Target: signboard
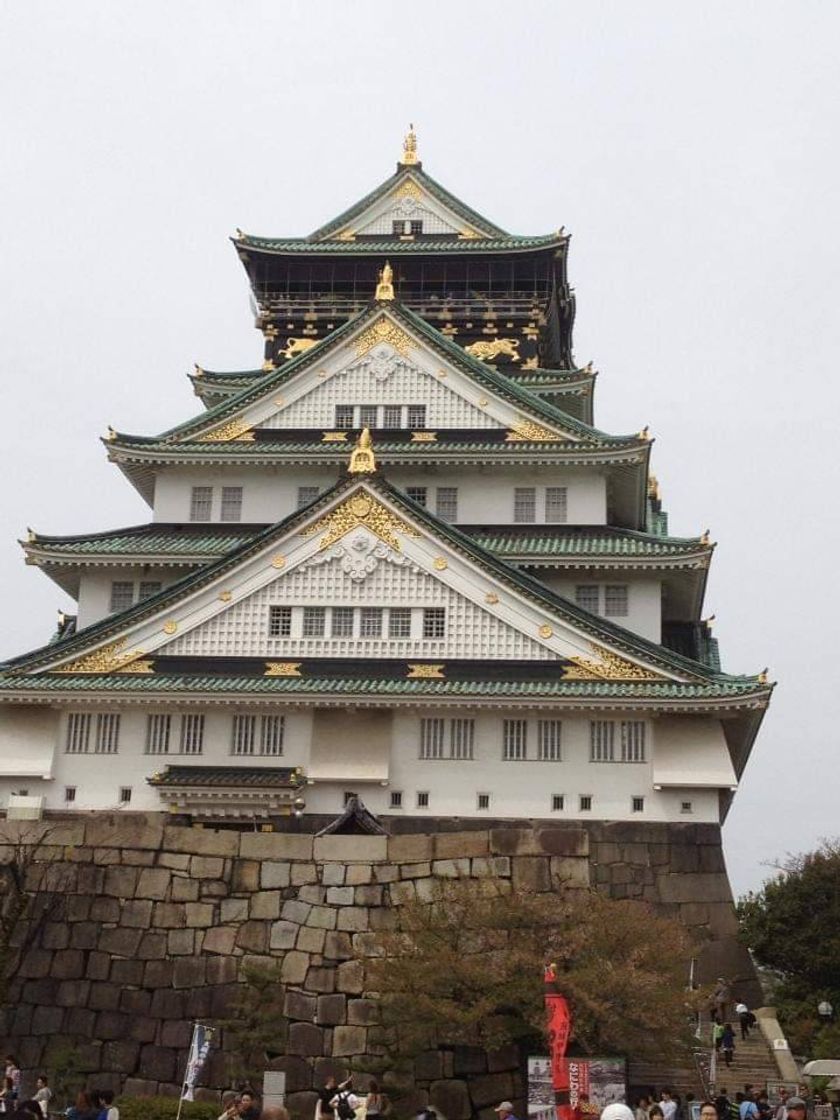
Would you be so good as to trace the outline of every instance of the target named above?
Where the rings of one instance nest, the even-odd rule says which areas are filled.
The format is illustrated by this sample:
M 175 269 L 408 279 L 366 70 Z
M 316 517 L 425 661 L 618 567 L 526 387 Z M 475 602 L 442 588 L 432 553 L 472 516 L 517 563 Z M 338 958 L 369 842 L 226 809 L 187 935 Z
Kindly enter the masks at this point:
M 799 1084 L 777 1080 L 768 1080 L 766 1084 L 770 1104 L 774 1109 L 781 1101 L 779 1094 L 779 1089 L 785 1089 L 788 1096 L 799 1095 Z
M 263 1104 L 264 1108 L 273 1107 L 284 1106 L 286 1086 L 286 1073 L 282 1071 L 265 1071 L 263 1075 Z
M 568 1067 L 570 1106 L 574 1109 L 580 1104 L 583 1116 L 590 1114 L 596 1118 L 607 1104 L 626 1101 L 626 1060 L 622 1058 L 578 1058 L 570 1057 L 565 1060 Z M 555 1110 L 551 1060 L 547 1056 L 528 1058 L 528 1120 L 555 1120 Z M 581 1093 L 589 1096 L 588 1102 L 580 1102 Z

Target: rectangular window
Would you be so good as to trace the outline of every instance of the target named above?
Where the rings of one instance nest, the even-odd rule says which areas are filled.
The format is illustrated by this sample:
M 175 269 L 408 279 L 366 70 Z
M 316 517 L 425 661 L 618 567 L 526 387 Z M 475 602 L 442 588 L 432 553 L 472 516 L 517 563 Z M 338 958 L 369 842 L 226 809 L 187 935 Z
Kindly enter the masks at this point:
M 318 497 L 320 490 L 318 486 L 299 486 L 297 489 L 297 497 L 296 508 L 300 510 Z
M 550 523 L 565 523 L 567 519 L 567 487 L 546 487 L 545 494 L 545 522 Z
M 352 607 L 333 607 L 331 611 L 331 637 L 347 638 L 353 636 L 354 611 Z
M 139 602 L 147 599 L 159 593 L 162 589 L 162 584 L 158 581 L 141 581 L 139 585 Z
M 89 713 L 71 713 L 68 718 L 66 748 L 67 753 L 88 753 L 90 734 L 93 716 Z
M 146 754 L 165 754 L 169 752 L 171 726 L 171 716 L 167 714 L 151 714 L 147 717 L 146 740 Z
M 521 719 L 505 719 L 503 723 L 503 760 L 525 760 L 527 756 L 527 720 Z
M 564 807 L 564 795 L 560 794 L 553 794 L 551 798 L 551 807 L 552 811 L 563 811 Z
M 631 800 L 631 807 L 633 813 L 644 812 L 644 796 L 634 796 Z
M 444 732 L 445 721 L 440 718 L 422 718 L 420 732 L 420 759 L 438 759 L 443 758 Z
M 584 812 L 592 811 L 592 795 L 580 795 L 579 802 L 579 811 Z
M 427 639 L 442 639 L 445 635 L 445 608 L 425 608 L 423 612 L 423 637 Z
M 516 487 L 514 491 L 514 502 L 513 519 L 515 523 L 531 523 L 535 521 L 536 513 L 536 489 L 532 487 Z
M 605 607 L 604 612 L 606 617 L 623 617 L 628 615 L 628 587 L 625 585 L 605 585 Z
M 411 634 L 411 608 L 391 608 L 389 612 L 389 637 L 393 639 L 403 639 L 410 638 Z
M 403 796 L 402 791 L 390 791 L 390 808 L 402 808 L 402 798 Z
M 429 808 L 429 791 L 417 791 L 417 808 Z
M 269 637 L 287 637 L 291 635 L 292 608 L 289 606 L 282 606 L 274 605 L 269 607 L 269 626 L 268 633 Z
M 410 429 L 422 429 L 426 427 L 426 406 L 423 404 L 407 405 L 407 427 Z
M 335 427 L 339 429 L 345 429 L 354 427 L 354 406 L 351 404 L 339 404 L 335 406 Z
M 401 428 L 402 420 L 402 407 L 398 405 L 387 405 L 383 407 L 383 420 L 382 424 L 383 428 L 393 429 L 397 429 Z
M 538 739 L 538 760 L 543 761 L 561 761 L 561 720 L 539 720 L 537 725 Z
M 383 613 L 382 608 L 374 607 L 362 607 L 360 613 L 360 637 L 365 638 L 381 638 L 382 634 Z
M 319 607 L 304 607 L 303 612 L 302 637 L 323 637 L 325 632 L 325 608 Z
M 256 725 L 256 716 L 252 715 L 236 714 L 233 718 L 231 754 L 245 756 L 253 755 L 255 751 Z
M 237 522 L 241 521 L 243 489 L 241 486 L 222 486 L 221 501 L 220 520 L 224 522 Z
M 477 810 L 489 810 L 490 806 L 490 794 L 486 793 L 477 793 Z
M 122 786 L 119 790 L 119 804 L 126 804 L 130 803 L 132 794 L 132 787 Z
M 190 522 L 204 522 L 211 521 L 213 488 L 208 486 L 195 486 L 191 488 Z
M 359 428 L 367 427 L 372 428 L 377 428 L 377 412 L 378 410 L 376 405 L 361 405 L 359 408 Z
M 400 237 L 404 234 L 405 228 L 405 221 L 401 219 L 399 220 L 392 220 L 392 235 L 396 237 Z
M 474 741 L 475 723 L 473 719 L 465 719 L 457 718 L 450 721 L 450 758 L 461 760 L 472 760 L 474 756 Z
M 101 713 L 97 715 L 95 749 L 95 753 L 110 754 L 117 753 L 118 749 L 120 722 L 120 713 Z
M 458 492 L 457 487 L 438 487 L 436 491 L 436 515 L 442 520 L 449 523 L 453 523 L 457 521 L 458 515 Z
M 133 581 L 117 581 L 111 583 L 110 606 L 110 612 L 115 613 L 127 609 L 133 605 L 134 597 L 134 586 Z
M 284 728 L 284 717 L 280 715 L 262 715 L 260 723 L 260 754 L 264 756 L 278 756 L 283 754 Z
M 600 602 L 599 589 L 599 585 L 579 585 L 575 587 L 575 599 L 576 605 L 594 614 L 598 614 Z
M 204 719 L 204 714 L 195 713 L 183 715 L 181 720 L 180 743 L 180 750 L 182 754 L 196 755 L 203 753 Z
M 646 751 L 645 736 L 646 726 L 643 721 L 621 721 L 621 762 L 644 763 Z
M 69 804 L 75 802 L 76 798 L 76 786 L 65 786 L 65 802 Z
M 691 801 L 682 801 L 680 811 L 685 814 L 689 814 L 693 812 L 693 806 Z
M 615 723 L 611 721 L 590 721 L 590 762 L 614 762 Z
M 423 224 L 421 220 L 410 220 L 410 231 L 412 235 L 418 235 L 422 233 Z
M 427 503 L 427 487 L 408 487 L 406 492 L 408 497 L 413 501 L 425 508 Z

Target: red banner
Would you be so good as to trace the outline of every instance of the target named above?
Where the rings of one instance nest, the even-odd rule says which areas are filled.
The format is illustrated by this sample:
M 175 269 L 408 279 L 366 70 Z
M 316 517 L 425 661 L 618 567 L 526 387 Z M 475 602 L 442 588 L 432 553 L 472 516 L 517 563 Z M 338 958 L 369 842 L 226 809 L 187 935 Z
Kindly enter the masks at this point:
M 565 1056 L 571 1028 L 571 1019 L 567 1000 L 559 990 L 556 965 L 548 965 L 544 972 L 545 993 L 544 998 L 545 1004 L 552 1082 L 557 1120 L 572 1120 L 572 1109 L 570 1103 L 569 1064 Z

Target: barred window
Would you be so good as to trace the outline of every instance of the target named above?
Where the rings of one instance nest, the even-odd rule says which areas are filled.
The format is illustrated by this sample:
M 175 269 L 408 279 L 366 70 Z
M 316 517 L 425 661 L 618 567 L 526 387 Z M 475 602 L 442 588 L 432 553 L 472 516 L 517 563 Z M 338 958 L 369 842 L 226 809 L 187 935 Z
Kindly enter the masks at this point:
M 636 763 L 645 761 L 646 747 L 645 738 L 646 726 L 643 721 L 621 721 L 621 761 L 626 762 L 632 762 Z
M 568 512 L 566 487 L 546 487 L 545 494 L 545 522 L 550 523 L 566 523 Z
M 391 608 L 389 611 L 388 630 L 390 639 L 406 639 L 411 637 L 411 608 Z
M 644 802 L 645 800 L 643 796 L 633 796 L 631 800 L 631 808 L 633 813 L 644 812 Z
M 600 601 L 598 585 L 578 585 L 575 589 L 575 601 L 578 606 L 595 614 L 599 613 L 599 607 Z
M 680 812 L 685 814 L 689 814 L 693 812 L 693 806 L 691 801 L 681 801 L 681 807 Z
M 291 606 L 283 606 L 273 605 L 269 607 L 269 626 L 268 631 L 269 637 L 287 637 L 291 635 L 292 610 Z
M 551 798 L 551 807 L 552 811 L 562 811 L 564 808 L 564 795 L 560 794 L 553 794 Z
M 117 753 L 121 718 L 119 713 L 100 713 L 97 715 L 96 730 L 95 753 L 111 754 Z
M 513 519 L 515 523 L 531 523 L 535 521 L 536 515 L 536 489 L 532 487 L 515 487 L 514 492 L 514 502 Z
M 606 617 L 620 617 L 627 616 L 628 612 L 628 587 L 625 585 L 606 585 L 605 590 L 605 607 L 604 612 Z
M 65 786 L 65 802 L 69 804 L 75 802 L 76 798 L 76 786 Z
M 427 487 L 408 487 L 406 492 L 408 497 L 421 506 L 426 507 L 427 501 Z
M 165 754 L 169 752 L 171 726 L 171 715 L 157 713 L 147 715 L 146 742 L 146 754 Z
M 243 489 L 241 486 L 223 486 L 221 494 L 221 504 L 220 519 L 224 522 L 238 522 L 241 520 Z
M 132 787 L 122 786 L 119 790 L 119 800 L 120 804 L 126 804 L 130 803 L 132 794 Z
M 159 593 L 162 589 L 162 583 L 158 581 L 141 581 L 139 585 L 139 602 L 147 599 Z
M 335 427 L 340 429 L 345 428 L 352 428 L 354 425 L 354 406 L 351 404 L 339 404 L 335 406 Z
M 537 725 L 538 739 L 538 759 L 542 761 L 561 761 L 561 720 L 539 720 Z
M 395 237 L 402 237 L 405 231 L 405 221 L 401 219 L 399 220 L 392 220 L 392 235 Z
M 204 714 L 198 713 L 184 714 L 181 719 L 180 742 L 180 750 L 182 754 L 194 755 L 203 753 L 204 724 L 205 720 Z
M 300 510 L 318 497 L 320 491 L 319 486 L 298 486 L 297 491 L 296 509 Z
M 417 808 L 428 808 L 429 804 L 430 796 L 428 791 L 417 791 Z
M 472 760 L 474 756 L 474 741 L 475 723 L 473 719 L 456 718 L 450 721 L 450 758 L 462 760 Z
M 458 491 L 457 487 L 438 487 L 436 491 L 436 514 L 441 520 L 450 523 L 456 522 L 458 517 Z
M 399 405 L 387 405 L 383 407 L 383 420 L 382 424 L 383 428 L 393 429 L 397 429 L 401 428 L 402 418 L 402 407 Z
M 390 808 L 401 808 L 403 795 L 402 791 L 391 790 L 390 795 Z
M 383 613 L 382 608 L 374 607 L 362 607 L 360 614 L 360 637 L 365 638 L 381 638 L 382 632 Z
M 66 753 L 87 753 L 89 748 L 90 731 L 92 724 L 92 713 L 71 713 L 68 718 L 66 745 Z
M 420 730 L 420 759 L 438 759 L 443 758 L 444 732 L 445 721 L 441 718 L 422 718 Z
M 319 607 L 304 607 L 303 611 L 302 634 L 303 637 L 323 637 L 325 632 L 325 608 Z
M 614 762 L 615 721 L 590 721 L 590 762 Z
M 584 812 L 591 811 L 592 807 L 592 795 L 580 795 L 579 800 L 579 811 Z
M 256 725 L 256 715 L 235 714 L 233 718 L 232 739 L 231 753 L 235 755 L 253 755 L 255 751 Z
M 284 717 L 280 715 L 262 715 L 260 725 L 260 754 L 264 756 L 278 756 L 283 754 L 284 730 Z
M 407 427 L 410 429 L 421 429 L 426 427 L 426 406 L 423 404 L 407 405 Z
M 188 519 L 192 522 L 205 522 L 211 520 L 213 487 L 208 486 L 194 486 L 191 490 L 190 515 Z
M 425 608 L 423 612 L 423 637 L 427 639 L 439 639 L 445 637 L 445 608 Z
M 502 754 L 503 760 L 525 760 L 527 756 L 527 720 L 521 719 L 504 719 L 503 724 L 503 750 Z
M 488 810 L 490 807 L 490 793 L 477 793 L 477 810 Z
M 359 427 L 364 428 L 364 427 L 373 428 L 377 426 L 377 405 L 359 405 Z
M 133 605 L 134 597 L 134 586 L 133 581 L 117 581 L 111 583 L 110 606 L 110 612 L 115 613 L 127 609 Z
M 413 236 L 422 234 L 423 226 L 422 220 L 410 220 L 410 232 Z
M 354 626 L 354 609 L 351 607 L 342 606 L 340 607 L 333 607 L 331 611 L 331 637 L 352 637 Z

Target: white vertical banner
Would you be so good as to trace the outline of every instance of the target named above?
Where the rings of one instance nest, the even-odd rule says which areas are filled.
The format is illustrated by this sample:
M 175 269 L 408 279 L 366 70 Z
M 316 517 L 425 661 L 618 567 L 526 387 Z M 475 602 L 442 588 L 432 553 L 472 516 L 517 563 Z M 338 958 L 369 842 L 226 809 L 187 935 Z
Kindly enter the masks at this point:
M 183 1101 L 193 1101 L 196 1082 L 206 1061 L 215 1031 L 211 1028 L 199 1023 L 195 1023 L 181 1092 L 177 1117 L 180 1118 Z

